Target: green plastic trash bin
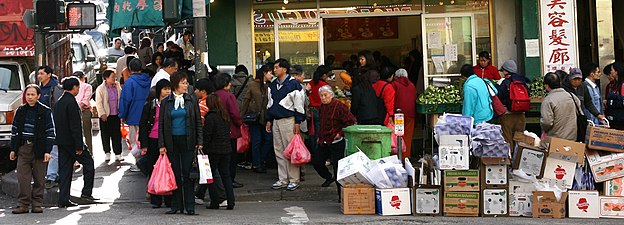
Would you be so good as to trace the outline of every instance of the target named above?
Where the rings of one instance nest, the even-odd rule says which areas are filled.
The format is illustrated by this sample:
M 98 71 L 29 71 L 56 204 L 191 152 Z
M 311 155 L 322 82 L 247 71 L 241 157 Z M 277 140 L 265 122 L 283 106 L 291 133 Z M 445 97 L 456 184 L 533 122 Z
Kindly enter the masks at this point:
M 345 156 L 347 156 L 358 151 L 358 148 L 372 160 L 383 158 L 391 155 L 391 138 L 392 130 L 384 126 L 376 125 L 354 125 L 343 129 L 345 135 L 346 143 Z

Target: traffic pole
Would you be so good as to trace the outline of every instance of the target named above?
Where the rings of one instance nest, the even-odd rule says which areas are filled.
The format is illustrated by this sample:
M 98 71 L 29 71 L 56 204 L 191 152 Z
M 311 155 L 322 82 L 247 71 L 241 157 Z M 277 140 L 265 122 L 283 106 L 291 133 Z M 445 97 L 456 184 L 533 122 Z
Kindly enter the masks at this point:
M 394 132 L 397 137 L 397 153 L 399 160 L 403 163 L 404 163 L 402 150 L 403 146 L 402 145 L 404 133 L 404 114 L 403 114 L 401 109 L 396 109 L 394 116 Z
M 194 41 L 195 49 L 195 56 L 194 60 L 195 70 L 195 76 L 197 80 L 207 78 L 207 69 L 206 69 L 208 62 L 207 37 L 207 31 L 206 33 L 207 23 L 206 4 L 205 0 L 193 0 L 193 17 L 194 33 L 195 37 Z M 210 7 L 210 2 L 207 6 Z
M 35 59 L 35 68 L 39 68 L 38 67 L 47 65 L 46 48 L 46 46 L 45 35 L 41 29 L 37 24 L 34 28 Z M 37 0 L 33 0 L 33 7 L 34 5 L 36 11 Z

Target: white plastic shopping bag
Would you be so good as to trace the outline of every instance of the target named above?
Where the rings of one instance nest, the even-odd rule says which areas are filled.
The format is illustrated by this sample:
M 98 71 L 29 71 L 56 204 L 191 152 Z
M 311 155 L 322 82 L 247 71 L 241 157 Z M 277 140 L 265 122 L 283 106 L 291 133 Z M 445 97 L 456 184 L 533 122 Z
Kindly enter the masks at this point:
M 209 159 L 208 155 L 205 155 L 201 153 L 197 155 L 197 162 L 199 173 L 199 184 L 209 184 L 213 183 L 213 176 L 211 170 Z

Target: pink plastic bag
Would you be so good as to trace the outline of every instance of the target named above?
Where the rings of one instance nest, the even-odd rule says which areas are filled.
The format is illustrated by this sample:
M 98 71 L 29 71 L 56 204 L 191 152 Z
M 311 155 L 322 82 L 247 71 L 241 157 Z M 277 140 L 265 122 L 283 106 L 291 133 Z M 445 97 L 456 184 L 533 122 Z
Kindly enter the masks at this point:
M 394 134 L 394 128 L 395 130 L 394 124 L 390 123 L 389 122 L 386 126 L 392 130 L 392 135 L 391 150 L 391 154 L 396 155 L 398 154 L 397 137 L 398 136 Z M 406 146 L 405 141 L 406 140 L 402 139 L 402 152 L 405 153 L 406 153 Z
M 155 164 L 151 177 L 148 183 L 148 193 L 158 195 L 172 195 L 172 191 L 178 188 L 176 183 L 175 176 L 171 167 L 171 164 L 166 154 L 160 154 L 159 158 Z
M 311 155 L 310 153 L 305 146 L 302 139 L 300 135 L 294 135 L 294 136 L 291 142 L 287 147 L 283 154 L 285 158 L 290 158 L 291 162 L 291 164 L 296 165 L 305 165 L 305 164 L 310 162 L 311 160 Z
M 240 128 L 241 132 L 241 138 L 240 136 L 237 140 L 237 153 L 243 153 L 247 152 L 250 148 L 250 138 L 249 129 L 247 125 L 243 124 Z

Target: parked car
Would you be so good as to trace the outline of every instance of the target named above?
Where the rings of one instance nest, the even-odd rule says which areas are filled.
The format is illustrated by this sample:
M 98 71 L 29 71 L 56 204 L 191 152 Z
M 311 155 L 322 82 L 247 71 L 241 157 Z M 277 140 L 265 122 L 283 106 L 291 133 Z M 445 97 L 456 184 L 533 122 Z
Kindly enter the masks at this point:
M 22 103 L 22 92 L 28 83 L 28 76 L 30 73 L 30 68 L 26 63 L 14 61 L 0 61 L 0 173 L 5 173 L 14 169 L 15 169 L 15 161 L 8 161 L 8 151 L 10 147 L 11 132 L 12 124 L 15 112 Z
M 99 73 L 100 65 L 100 61 L 99 52 L 97 46 L 93 40 L 90 35 L 72 35 L 72 49 L 73 53 L 72 62 L 72 67 L 74 72 L 81 71 L 85 73 L 88 83 L 96 87 L 98 84 L 96 75 Z

